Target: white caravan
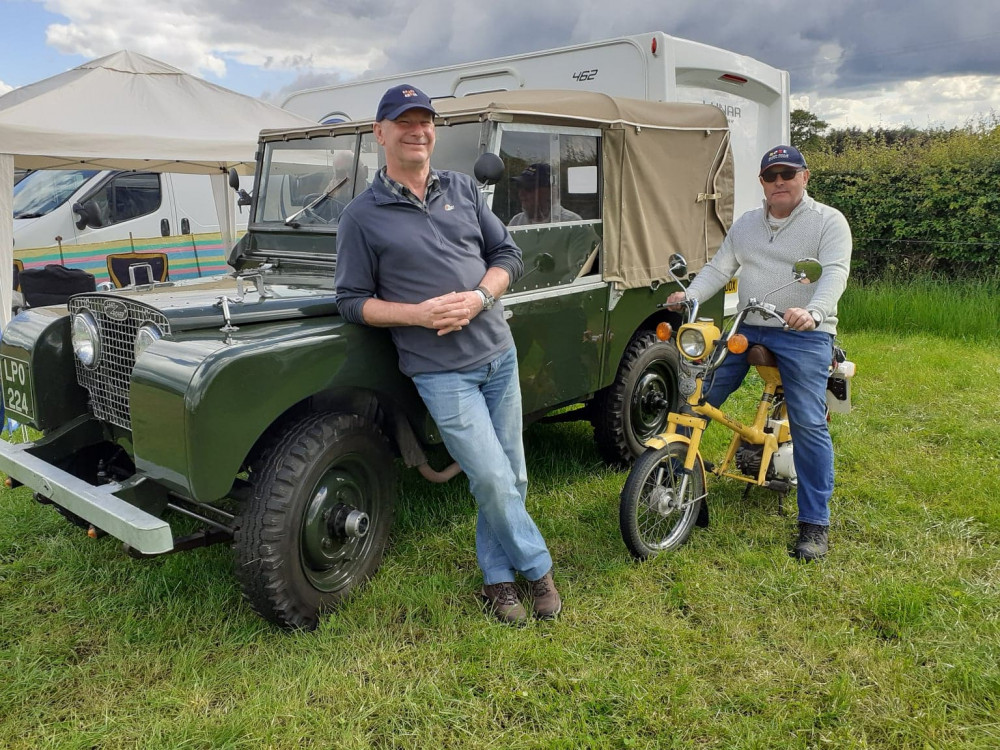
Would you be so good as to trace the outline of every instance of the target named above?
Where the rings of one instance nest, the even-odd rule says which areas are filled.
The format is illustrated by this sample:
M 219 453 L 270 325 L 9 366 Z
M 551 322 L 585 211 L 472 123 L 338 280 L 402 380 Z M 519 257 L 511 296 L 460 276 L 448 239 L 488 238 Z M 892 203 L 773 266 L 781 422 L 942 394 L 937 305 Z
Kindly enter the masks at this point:
M 13 197 L 14 261 L 25 268 L 56 264 L 81 268 L 95 275 L 98 282 L 108 280 L 107 255 L 121 252 L 167 252 L 170 279 L 174 280 L 228 271 L 226 260 L 229 248 L 223 248 L 209 175 L 118 171 L 44 169 L 31 172 L 15 184 Z M 245 231 L 248 210 L 236 208 L 237 231 Z M 237 199 L 235 191 L 231 196 L 235 207 Z
M 710 103 L 725 111 L 731 130 L 735 172 L 735 217 L 760 205 L 762 194 L 757 177 L 761 155 L 770 148 L 789 141 L 789 74 L 744 55 L 657 32 L 653 32 L 603 41 L 318 88 L 292 93 L 281 106 L 320 123 L 373 118 L 378 100 L 388 86 L 410 82 L 435 98 L 454 97 L 500 90 L 533 89 L 567 89 L 598 92 L 653 101 Z

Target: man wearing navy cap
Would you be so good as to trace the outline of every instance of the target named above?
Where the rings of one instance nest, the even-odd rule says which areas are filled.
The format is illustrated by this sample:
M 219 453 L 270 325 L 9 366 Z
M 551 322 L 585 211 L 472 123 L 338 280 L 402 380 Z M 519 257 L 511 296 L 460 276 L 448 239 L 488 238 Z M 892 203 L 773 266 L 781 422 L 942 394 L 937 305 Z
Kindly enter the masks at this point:
M 776 286 L 775 279 L 786 278 L 796 259 L 816 257 L 824 267 L 822 277 L 813 284 L 794 284 L 767 298 L 784 311 L 784 327 L 777 321 L 756 319 L 740 328 L 752 344 L 762 344 L 775 354 L 783 384 L 794 447 L 793 459 L 797 475 L 798 537 L 792 555 L 805 561 L 823 558 L 828 550 L 829 503 L 834 487 L 833 447 L 826 420 L 826 386 L 837 322 L 837 305 L 849 275 L 852 239 L 847 221 L 839 211 L 810 198 L 805 190 L 810 176 L 804 157 L 795 147 L 782 145 L 769 150 L 762 158 L 759 177 L 764 193 L 763 207 L 745 213 L 733 225 L 715 256 L 698 274 L 686 291 L 671 294 L 667 303 L 677 303 L 687 296 L 705 301 L 718 291 L 739 271 L 739 310 L 752 298 L 760 299 Z M 745 355 L 729 354 L 716 373 L 706 400 L 718 407 L 741 384 L 749 368 Z
M 481 597 L 501 621 L 521 625 L 528 617 L 514 584 L 517 572 L 530 582 L 533 615 L 544 620 L 557 616 L 562 602 L 553 582 L 551 554 L 526 507 L 527 479 L 522 438 L 522 415 L 516 351 L 499 297 L 523 271 L 521 254 L 503 223 L 491 212 L 473 179 L 463 173 L 432 170 L 430 161 L 435 142 L 434 109 L 427 95 L 409 84 L 388 89 L 378 107 L 373 133 L 385 152 L 385 165 L 368 188 L 348 205 L 339 221 L 336 282 L 338 309 L 349 322 L 389 328 L 398 352 L 400 371 L 411 377 L 442 435 L 446 447 L 465 473 L 478 506 L 476 541 L 477 559 L 485 577 Z
M 582 220 L 579 215 L 562 207 L 557 200 L 554 204 L 552 198 L 551 172 L 550 165 L 543 163 L 532 163 L 521 174 L 513 179 L 522 208 L 521 212 L 512 217 L 507 226 L 513 227 L 544 223 L 576 221 Z

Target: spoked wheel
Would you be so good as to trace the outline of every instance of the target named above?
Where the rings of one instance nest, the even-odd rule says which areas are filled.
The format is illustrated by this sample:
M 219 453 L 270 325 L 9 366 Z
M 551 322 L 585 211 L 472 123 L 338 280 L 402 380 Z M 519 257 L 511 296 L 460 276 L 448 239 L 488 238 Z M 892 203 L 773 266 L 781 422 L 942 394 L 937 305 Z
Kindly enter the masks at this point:
M 259 469 L 253 473 L 253 492 L 240 511 L 234 541 L 237 574 L 244 594 L 254 610 L 270 621 L 289 629 L 313 629 L 321 616 L 374 574 L 380 564 L 393 517 L 395 484 L 391 453 L 384 437 L 373 424 L 355 415 L 321 414 L 305 418 L 285 431 L 263 459 Z
M 683 465 L 688 446 L 681 443 L 672 443 L 662 449 L 648 450 L 638 458 L 629 475 L 621 494 L 620 509 L 620 528 L 625 543 L 634 558 L 643 559 L 679 547 L 687 540 L 697 520 L 705 492 L 700 456 L 691 474 L 685 475 Z M 681 486 L 686 476 L 687 482 Z

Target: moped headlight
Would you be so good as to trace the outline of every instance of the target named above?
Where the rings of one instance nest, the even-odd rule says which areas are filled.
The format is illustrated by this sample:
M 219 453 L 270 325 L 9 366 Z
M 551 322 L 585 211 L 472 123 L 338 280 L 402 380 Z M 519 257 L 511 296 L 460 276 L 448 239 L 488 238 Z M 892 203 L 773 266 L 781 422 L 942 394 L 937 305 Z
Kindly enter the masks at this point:
M 152 324 L 145 324 L 138 329 L 134 343 L 134 352 L 136 359 L 153 343 L 162 337 L 162 333 L 158 327 Z
M 88 368 L 95 367 L 100 357 L 101 347 L 100 333 L 93 315 L 85 310 L 73 316 L 71 336 L 74 354 L 81 364 Z
M 680 348 L 684 355 L 692 359 L 699 359 L 705 354 L 706 348 L 706 342 L 702 331 L 697 328 L 682 328 L 678 337 L 678 343 Z

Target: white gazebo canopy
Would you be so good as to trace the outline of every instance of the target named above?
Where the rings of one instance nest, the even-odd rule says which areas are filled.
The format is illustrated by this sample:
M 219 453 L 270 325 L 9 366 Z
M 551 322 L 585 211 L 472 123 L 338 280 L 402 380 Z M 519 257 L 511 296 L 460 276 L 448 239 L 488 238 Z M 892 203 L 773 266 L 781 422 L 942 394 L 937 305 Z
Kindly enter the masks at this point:
M 225 89 L 141 54 L 121 51 L 44 80 L 14 90 L 0 97 L 0 322 L 6 327 L 11 311 L 13 251 L 13 177 L 15 168 L 114 169 L 210 174 L 224 243 L 233 244 L 235 223 L 226 175 L 232 166 L 244 174 L 252 173 L 258 133 L 261 129 L 306 126 L 314 122 L 254 98 Z

